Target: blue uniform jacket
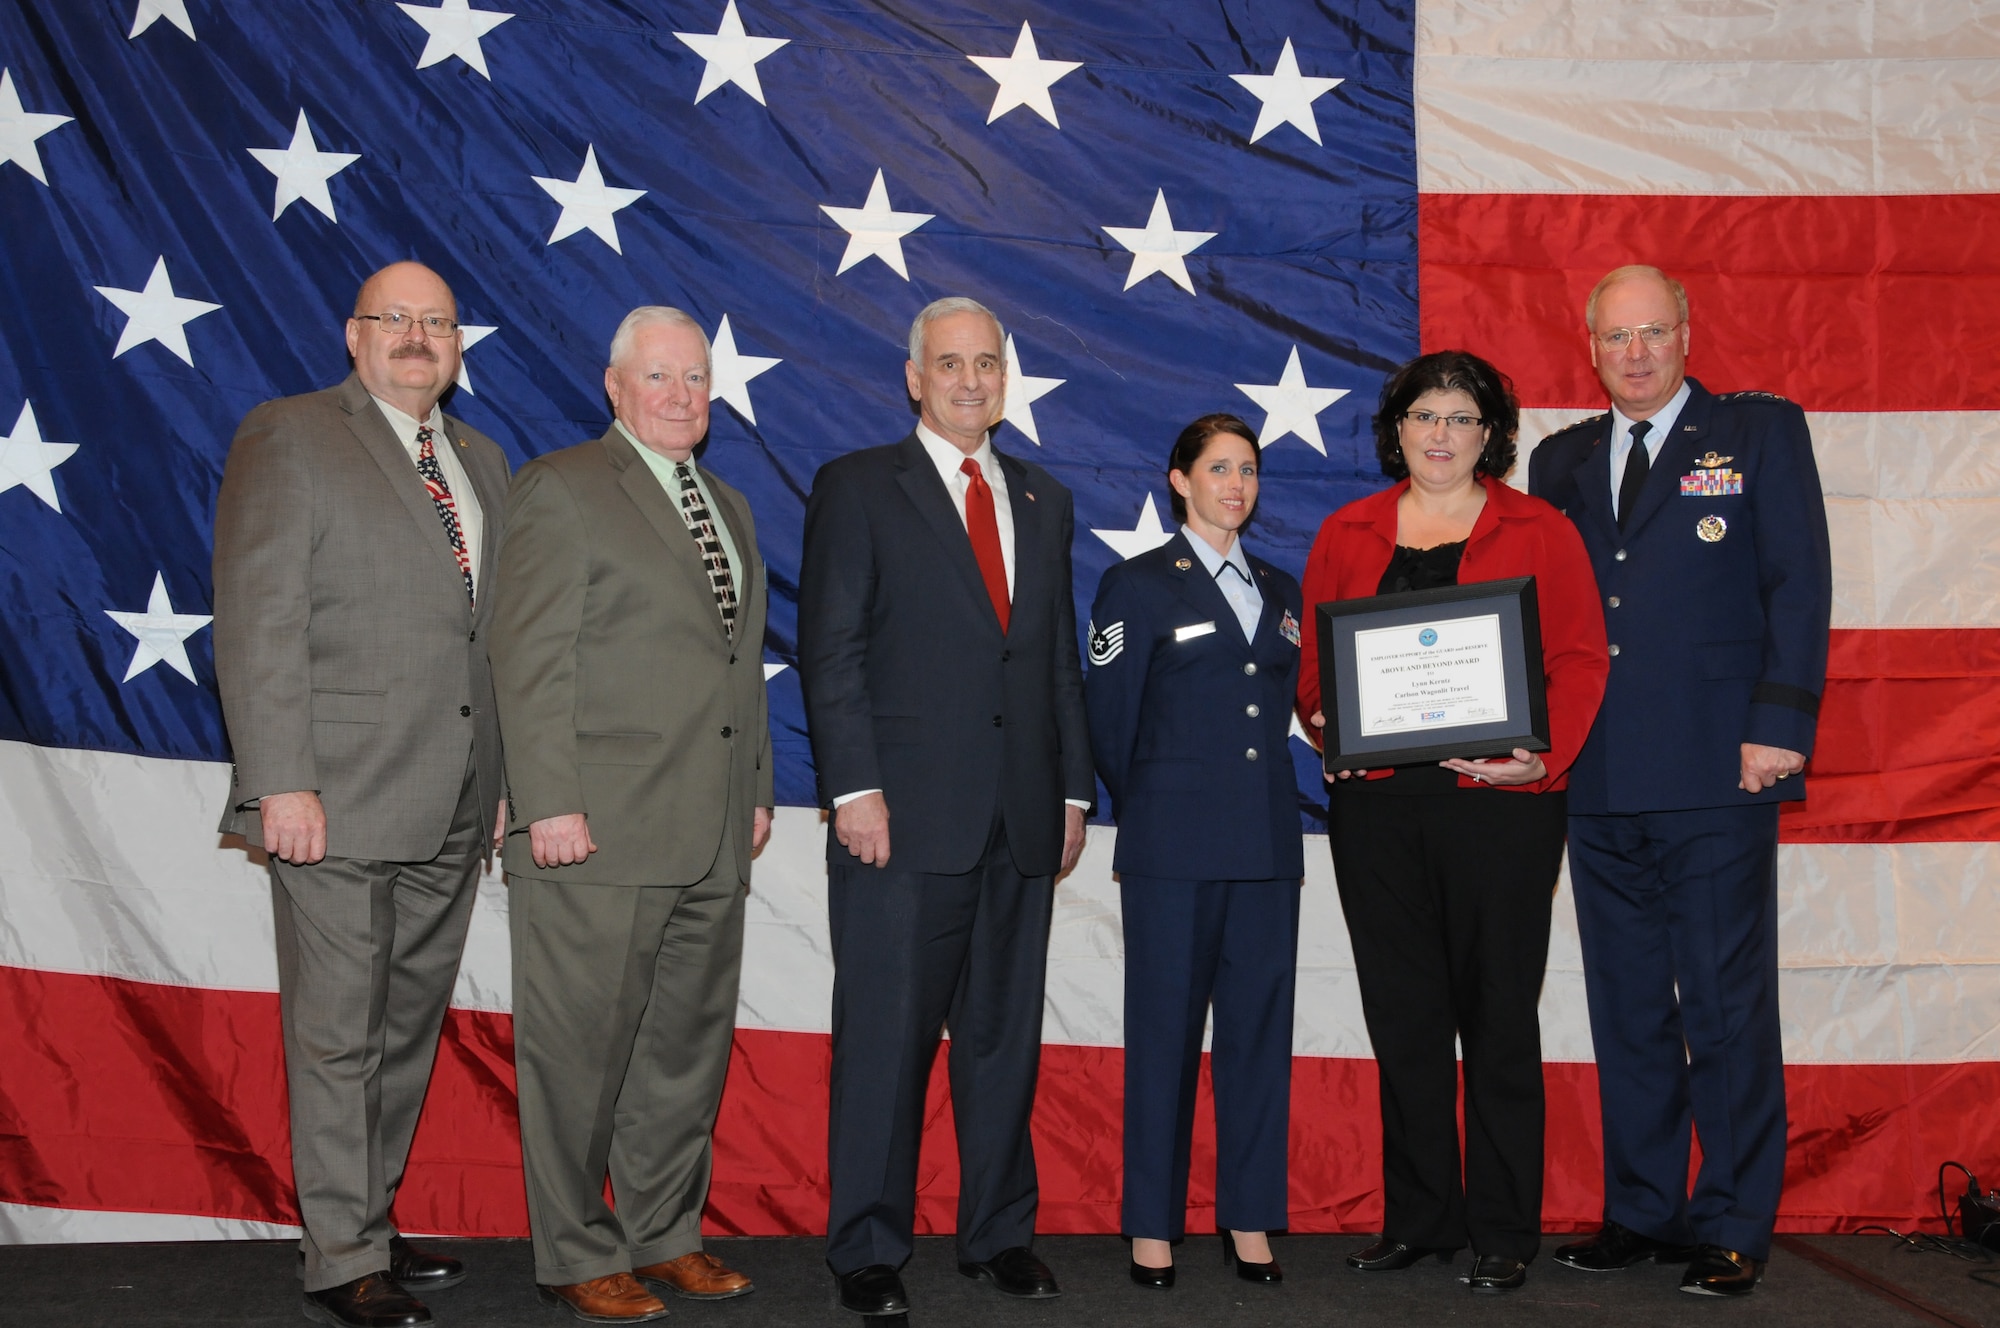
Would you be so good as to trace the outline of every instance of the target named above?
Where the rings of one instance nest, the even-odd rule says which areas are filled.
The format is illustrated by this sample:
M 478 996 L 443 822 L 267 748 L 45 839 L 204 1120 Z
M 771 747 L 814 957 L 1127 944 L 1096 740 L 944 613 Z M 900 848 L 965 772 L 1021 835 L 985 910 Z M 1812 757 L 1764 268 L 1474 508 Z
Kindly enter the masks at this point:
M 1738 789 L 1741 743 L 1783 747 L 1810 756 L 1826 669 L 1831 601 L 1830 549 L 1823 499 L 1804 414 L 1796 404 L 1764 392 L 1711 394 L 1690 378 L 1691 395 L 1654 461 L 1624 534 L 1611 513 L 1610 416 L 1596 416 L 1549 437 L 1534 450 L 1529 467 L 1530 491 L 1566 512 L 1582 534 L 1605 606 L 1611 672 L 1601 710 L 1571 773 L 1568 804 L 1573 814 L 1618 814 L 1738 805 L 1804 798 L 1804 779 L 1789 779 L 1754 796 Z
M 1302 599 L 1298 583 L 1283 571 L 1245 552 L 1266 606 L 1253 639 L 1246 642 L 1233 610 L 1182 534 L 1160 547 L 1109 568 L 1101 580 L 1092 615 L 1085 692 L 1093 755 L 1119 825 L 1113 868 L 1123 873 L 1186 880 L 1274 880 L 1303 876 L 1303 844 L 1288 737 L 1298 665 Z

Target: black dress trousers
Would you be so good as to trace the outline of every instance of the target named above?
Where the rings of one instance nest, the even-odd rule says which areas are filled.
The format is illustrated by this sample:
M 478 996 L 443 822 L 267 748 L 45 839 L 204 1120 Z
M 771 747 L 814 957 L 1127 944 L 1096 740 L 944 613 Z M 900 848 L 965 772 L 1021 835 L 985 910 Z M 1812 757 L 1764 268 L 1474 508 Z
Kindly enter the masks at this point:
M 1394 793 L 1348 781 L 1331 798 L 1330 837 L 1339 891 L 1354 950 L 1364 1015 L 1379 1066 L 1384 1158 L 1385 1237 L 1416 1247 L 1473 1248 L 1477 1253 L 1531 1260 L 1539 1249 L 1544 1143 L 1544 1093 L 1538 1010 L 1566 821 L 1566 794 L 1458 788 L 1436 777 L 1447 772 L 1412 768 L 1381 783 L 1423 784 L 1439 791 Z M 1458 1131 L 1458 1047 L 1462 1047 L 1465 1097 L 1463 1162 Z

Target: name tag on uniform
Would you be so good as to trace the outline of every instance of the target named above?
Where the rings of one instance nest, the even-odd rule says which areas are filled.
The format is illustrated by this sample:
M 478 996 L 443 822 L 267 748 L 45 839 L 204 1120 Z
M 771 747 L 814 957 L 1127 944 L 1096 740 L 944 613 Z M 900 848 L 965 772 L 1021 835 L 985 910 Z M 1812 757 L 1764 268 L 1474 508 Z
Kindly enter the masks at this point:
M 1216 623 L 1212 620 L 1207 622 L 1185 626 L 1176 629 L 1175 638 L 1177 642 L 1185 642 L 1203 636 L 1215 633 L 1217 629 Z

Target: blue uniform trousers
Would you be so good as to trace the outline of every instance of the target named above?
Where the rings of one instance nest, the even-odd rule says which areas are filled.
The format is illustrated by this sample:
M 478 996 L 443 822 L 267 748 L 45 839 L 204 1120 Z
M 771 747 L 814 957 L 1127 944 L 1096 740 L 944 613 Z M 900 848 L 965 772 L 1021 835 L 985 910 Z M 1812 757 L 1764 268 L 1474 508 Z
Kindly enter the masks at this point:
M 1132 1238 L 1180 1240 L 1184 1232 L 1195 1096 L 1204 1030 L 1212 999 L 1215 1025 L 1211 1061 L 1217 1135 L 1217 1226 L 1242 1231 L 1282 1230 L 1288 1225 L 1287 1148 L 1300 884 L 1296 878 L 1270 881 L 1193 881 L 1124 875 L 1120 881 L 1125 947 L 1125 1100 L 1123 1233 Z
M 1787 1128 L 1778 999 L 1776 868 L 1778 806 L 1765 805 L 1569 818 L 1569 849 L 1602 1102 L 1606 1218 L 1658 1240 L 1719 1245 L 1758 1259 L 1766 1259 L 1782 1184 Z M 1687 1190 L 1691 1129 L 1699 1131 L 1703 1158 L 1691 1198 Z

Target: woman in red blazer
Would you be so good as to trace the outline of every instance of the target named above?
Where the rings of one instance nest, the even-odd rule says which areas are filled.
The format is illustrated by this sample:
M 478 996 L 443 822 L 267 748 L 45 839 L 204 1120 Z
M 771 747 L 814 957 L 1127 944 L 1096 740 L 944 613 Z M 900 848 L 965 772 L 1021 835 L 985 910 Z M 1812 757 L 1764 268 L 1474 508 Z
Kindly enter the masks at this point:
M 1567 773 L 1595 717 L 1609 671 L 1603 617 L 1590 564 L 1576 527 L 1554 507 L 1502 483 L 1514 460 L 1519 409 L 1505 375 L 1475 355 L 1446 350 L 1404 365 L 1385 385 L 1374 427 L 1381 468 L 1397 484 L 1331 514 L 1317 536 L 1303 579 L 1304 604 L 1533 575 L 1540 611 L 1551 751 L 1343 774 L 1332 790 L 1329 829 L 1337 881 L 1355 957 L 1364 1014 L 1380 1068 L 1386 1210 L 1382 1238 L 1347 1258 L 1360 1271 L 1389 1271 L 1473 1246 L 1472 1290 L 1504 1292 L 1520 1286 L 1540 1241 L 1544 1099 L 1537 1009 L 1565 831 Z M 1312 726 L 1323 726 L 1315 632 L 1304 633 L 1298 711 Z M 1465 1143 L 1462 1164 L 1457 1120 L 1458 1046 L 1463 1050 Z

